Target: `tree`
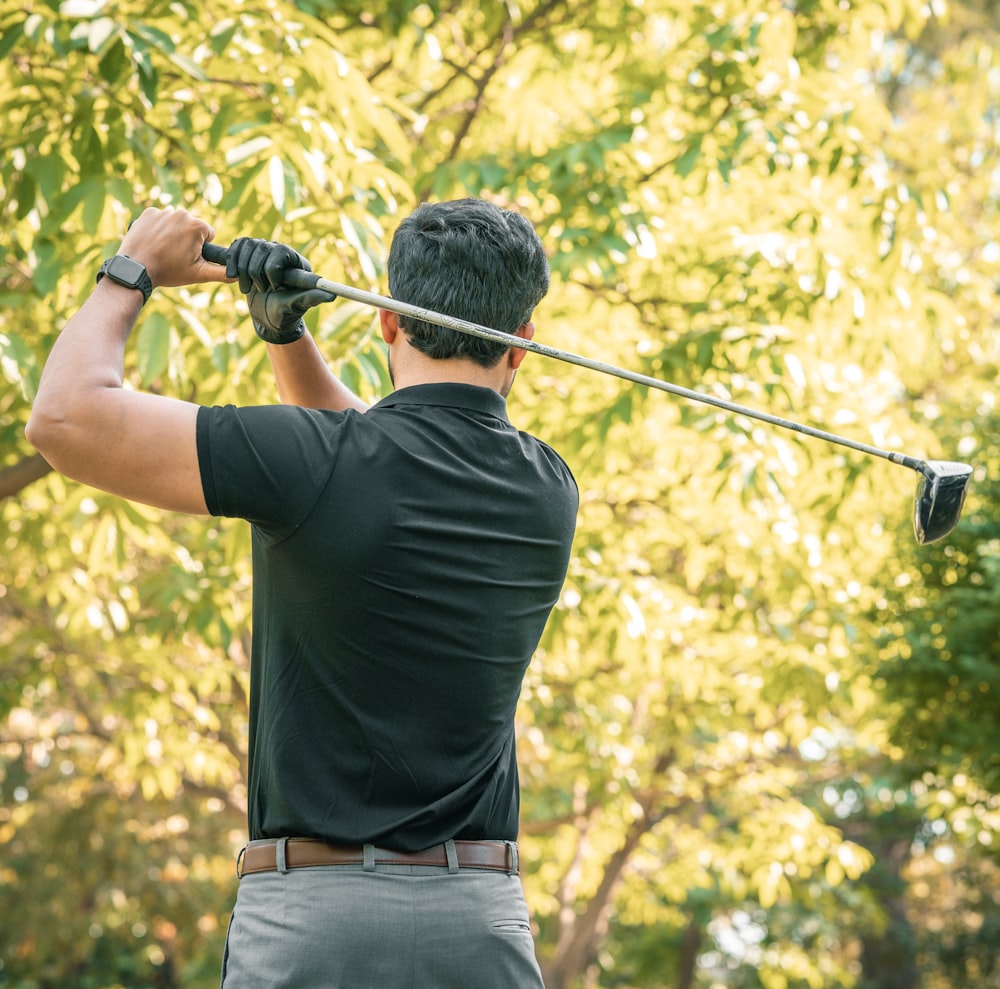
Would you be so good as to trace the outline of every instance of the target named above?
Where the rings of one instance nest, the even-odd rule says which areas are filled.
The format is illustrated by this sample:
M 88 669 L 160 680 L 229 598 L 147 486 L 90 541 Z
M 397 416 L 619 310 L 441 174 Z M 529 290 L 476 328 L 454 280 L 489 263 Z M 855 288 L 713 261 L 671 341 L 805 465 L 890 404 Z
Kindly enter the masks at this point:
M 2 516 L 0 830 L 5 845 L 2 975 L 11 986 L 212 985 L 233 890 L 232 857 L 242 840 L 249 569 L 244 527 L 141 510 L 47 475 L 21 435 L 43 355 L 137 207 L 149 202 L 185 205 L 213 218 L 221 243 L 247 232 L 294 242 L 325 275 L 379 289 L 385 245 L 398 216 L 421 198 L 473 194 L 516 205 L 538 221 L 557 277 L 537 321 L 542 340 L 905 450 L 995 460 L 989 434 L 940 428 L 991 394 L 990 261 L 975 223 L 990 224 L 985 168 L 971 196 L 958 169 L 985 158 L 991 48 L 950 47 L 945 85 L 892 69 L 926 22 L 910 5 L 620 3 L 609 0 L 551 0 L 515 5 L 298 2 L 234 9 L 205 33 L 202 10 L 190 4 L 2 6 L 0 93 L 8 123 L 0 169 L 7 237 L 0 285 L 0 366 L 11 386 L 0 398 Z M 895 599 L 959 561 L 974 593 L 985 591 L 989 545 L 965 529 L 943 546 L 902 555 L 909 510 L 897 469 L 532 356 L 511 399 L 512 418 L 561 449 L 577 473 L 583 497 L 570 579 L 527 679 L 520 718 L 525 878 L 549 985 L 852 985 L 863 936 L 879 928 L 886 903 L 860 880 L 878 847 L 851 818 L 902 760 L 903 696 L 884 721 L 869 669 L 893 656 Z M 264 358 L 225 288 L 156 294 L 129 354 L 130 382 L 208 403 L 274 400 Z M 334 364 L 369 398 L 388 388 L 367 310 L 343 303 L 310 314 L 311 325 Z M 926 119 L 949 122 L 938 142 L 925 142 Z M 907 99 L 922 128 L 898 126 Z M 989 514 L 976 493 L 968 518 Z
M 903 544 L 893 556 L 895 572 L 885 573 L 886 592 L 872 615 L 879 655 L 874 679 L 894 756 L 881 775 L 882 798 L 862 802 L 863 821 L 852 824 L 853 834 L 876 833 L 905 850 L 894 869 L 896 920 L 886 933 L 906 932 L 909 954 L 927 985 L 997 983 L 994 887 L 998 798 L 996 723 L 1000 629 L 997 622 L 996 527 L 989 507 L 996 502 L 997 430 L 993 399 L 998 361 L 996 323 L 992 302 L 996 282 L 995 197 L 988 177 L 997 159 L 989 121 L 996 104 L 996 88 L 983 83 L 995 53 L 996 29 L 976 4 L 956 8 L 950 23 L 935 22 L 915 43 L 897 50 L 885 86 L 898 124 L 890 152 L 914 174 L 925 175 L 948 208 L 938 211 L 923 240 L 933 247 L 921 251 L 923 281 L 947 303 L 936 331 L 943 343 L 940 356 L 914 384 L 915 412 L 932 424 L 942 444 L 978 466 L 963 521 L 940 555 L 924 560 Z M 929 140 L 924 123 L 928 118 L 940 121 Z M 946 85 L 931 85 L 931 78 L 948 80 Z

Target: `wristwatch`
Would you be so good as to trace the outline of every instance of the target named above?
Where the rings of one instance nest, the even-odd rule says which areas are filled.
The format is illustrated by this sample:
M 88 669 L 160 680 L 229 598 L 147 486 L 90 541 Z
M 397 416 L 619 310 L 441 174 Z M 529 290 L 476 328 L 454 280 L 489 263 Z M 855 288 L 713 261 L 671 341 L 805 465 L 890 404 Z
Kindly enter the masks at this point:
M 140 263 L 124 255 L 119 254 L 105 260 L 100 267 L 96 279 L 98 283 L 106 274 L 115 282 L 125 287 L 140 290 L 143 295 L 143 305 L 147 302 L 153 290 L 153 285 L 145 267 Z

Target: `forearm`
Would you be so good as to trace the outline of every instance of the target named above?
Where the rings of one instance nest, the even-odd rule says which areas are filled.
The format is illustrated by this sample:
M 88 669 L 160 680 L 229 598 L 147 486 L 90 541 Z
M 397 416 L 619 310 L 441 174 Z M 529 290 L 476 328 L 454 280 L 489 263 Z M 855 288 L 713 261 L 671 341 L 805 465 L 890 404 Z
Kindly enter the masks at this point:
M 307 332 L 294 343 L 280 345 L 268 344 L 268 351 L 277 384 L 280 399 L 284 403 L 310 408 L 340 411 L 353 408 L 364 412 L 369 407 L 332 373 L 311 335 Z

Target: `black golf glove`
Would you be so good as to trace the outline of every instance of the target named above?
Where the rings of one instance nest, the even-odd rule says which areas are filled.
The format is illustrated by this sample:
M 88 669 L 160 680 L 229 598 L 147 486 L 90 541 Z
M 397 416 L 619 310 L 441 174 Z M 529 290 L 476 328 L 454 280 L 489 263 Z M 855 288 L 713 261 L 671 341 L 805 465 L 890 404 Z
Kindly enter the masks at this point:
M 238 238 L 229 246 L 226 267 L 227 277 L 238 278 L 239 288 L 246 296 L 254 328 L 260 338 L 271 344 L 287 344 L 298 340 L 306 330 L 302 316 L 309 308 L 331 299 L 330 293 L 317 289 L 287 288 L 284 284 L 286 272 L 296 269 L 312 272 L 308 261 L 287 245 L 254 238 Z

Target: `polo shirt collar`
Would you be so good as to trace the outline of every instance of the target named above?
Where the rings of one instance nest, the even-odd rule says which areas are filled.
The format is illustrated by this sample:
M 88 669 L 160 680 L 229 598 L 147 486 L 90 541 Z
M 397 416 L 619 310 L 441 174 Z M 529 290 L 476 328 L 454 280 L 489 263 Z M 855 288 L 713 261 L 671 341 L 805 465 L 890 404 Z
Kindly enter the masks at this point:
M 490 388 L 455 382 L 445 382 L 414 385 L 398 389 L 378 402 L 372 409 L 378 409 L 401 405 L 427 405 L 456 407 L 491 415 L 508 423 L 506 399 L 497 392 Z

